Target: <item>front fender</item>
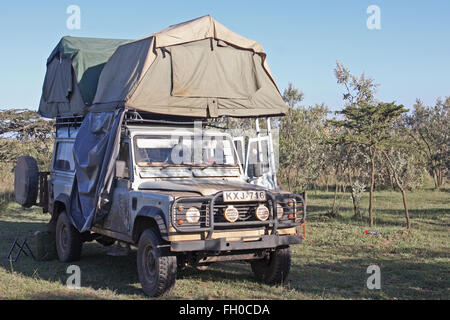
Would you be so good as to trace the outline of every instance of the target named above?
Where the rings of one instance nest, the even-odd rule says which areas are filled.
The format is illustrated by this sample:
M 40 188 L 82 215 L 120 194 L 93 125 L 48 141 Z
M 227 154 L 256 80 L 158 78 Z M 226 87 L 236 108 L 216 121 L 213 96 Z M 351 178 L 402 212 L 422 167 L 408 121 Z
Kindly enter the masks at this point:
M 168 242 L 168 218 L 160 208 L 152 206 L 143 206 L 139 211 L 136 216 L 135 220 L 133 233 L 135 233 L 136 228 L 140 228 L 136 223 L 144 217 L 154 220 L 162 238 Z

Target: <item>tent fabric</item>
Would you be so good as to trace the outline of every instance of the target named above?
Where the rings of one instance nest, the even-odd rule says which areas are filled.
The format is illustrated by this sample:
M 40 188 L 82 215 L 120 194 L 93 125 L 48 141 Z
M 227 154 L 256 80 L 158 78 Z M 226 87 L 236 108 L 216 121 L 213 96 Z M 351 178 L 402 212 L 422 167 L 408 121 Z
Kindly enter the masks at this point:
M 191 117 L 203 117 L 236 116 L 236 117 L 285 115 L 288 109 L 282 99 L 266 61 L 266 55 L 261 45 L 255 41 L 247 39 L 229 30 L 209 16 L 197 19 L 176 25 L 138 40 L 120 46 L 111 57 L 101 73 L 97 91 L 90 112 L 110 111 L 119 106 L 162 115 L 171 115 Z
M 66 36 L 62 38 L 47 60 L 47 71 L 45 76 L 41 99 L 39 108 L 39 112 L 42 116 L 51 118 L 61 116 L 84 115 L 87 111 L 87 107 L 92 104 L 97 88 L 98 81 L 101 72 L 108 59 L 119 45 L 129 42 L 131 40 L 83 38 Z
M 75 175 L 74 184 L 72 190 L 70 206 L 70 217 L 73 224 L 81 233 L 90 230 L 93 225 L 98 222 L 108 213 L 111 202 L 111 187 L 113 179 L 114 169 L 114 161 L 118 155 L 121 124 L 125 113 L 122 108 L 113 112 L 103 113 L 88 113 L 85 117 L 76 138 L 73 151 L 75 163 Z

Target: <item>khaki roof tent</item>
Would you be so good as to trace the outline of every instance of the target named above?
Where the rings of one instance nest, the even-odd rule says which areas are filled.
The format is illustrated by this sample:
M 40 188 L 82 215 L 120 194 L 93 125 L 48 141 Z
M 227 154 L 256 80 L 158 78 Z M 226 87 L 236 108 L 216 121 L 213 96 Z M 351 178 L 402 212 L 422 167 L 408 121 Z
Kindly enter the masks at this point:
M 85 99 L 85 105 L 81 105 L 77 102 L 72 103 L 77 98 L 76 89 L 72 95 L 72 100 L 60 93 L 65 87 L 61 88 L 56 83 L 50 88 L 69 101 L 56 104 L 56 110 L 50 103 L 44 103 L 46 113 L 40 110 L 41 115 L 72 115 L 77 113 L 113 111 L 123 107 L 156 115 L 199 118 L 226 116 L 239 117 L 280 116 L 286 114 L 288 108 L 284 103 L 266 61 L 266 55 L 260 43 L 245 38 L 229 30 L 208 15 L 200 18 L 172 26 L 162 31 L 150 35 L 138 40 L 121 44 L 114 52 L 102 70 L 97 85 L 92 82 L 92 86 L 87 89 L 89 93 L 96 92 L 92 105 L 85 110 L 91 100 Z M 59 78 L 68 77 L 63 69 Z M 43 98 L 47 87 L 44 83 Z
M 39 108 L 39 115 L 50 118 L 62 116 L 85 115 L 88 111 L 87 107 L 92 104 L 95 94 L 99 77 L 102 70 L 107 61 L 119 45 L 129 42 L 129 40 L 87 38 L 71 37 L 67 36 L 62 38 L 47 60 L 47 68 Z
M 101 74 L 97 91 L 91 111 L 109 111 L 121 106 L 155 114 L 197 117 L 207 117 L 230 116 L 239 117 L 284 115 L 288 110 L 282 99 L 265 59 L 266 55 L 261 45 L 255 41 L 247 39 L 229 30 L 208 15 L 200 18 L 172 26 L 164 30 L 135 41 L 120 46 L 109 60 Z

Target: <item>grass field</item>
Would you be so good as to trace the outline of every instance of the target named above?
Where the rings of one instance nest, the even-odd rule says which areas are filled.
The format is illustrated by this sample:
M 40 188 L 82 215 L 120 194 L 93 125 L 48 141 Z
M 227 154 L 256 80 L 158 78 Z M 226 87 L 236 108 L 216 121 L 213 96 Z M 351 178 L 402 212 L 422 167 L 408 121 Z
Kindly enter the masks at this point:
M 422 191 L 408 194 L 413 229 L 411 233 L 405 231 L 400 193 L 384 191 L 375 193 L 375 225 L 372 230 L 379 231 L 380 235 L 364 235 L 367 225 L 367 212 L 363 212 L 365 217 L 359 221 L 352 218 L 351 201 L 349 195 L 345 197 L 339 219 L 327 218 L 326 213 L 332 202 L 332 193 L 318 192 L 309 194 L 307 238 L 303 244 L 292 248 L 293 257 L 291 273 L 285 286 L 272 287 L 260 284 L 254 280 L 248 263 L 224 263 L 213 265 L 207 271 L 185 270 L 179 274 L 175 288 L 169 299 L 450 299 L 450 247 L 449 243 L 450 219 L 450 195 L 448 191 Z M 85 244 L 81 261 L 77 262 L 81 269 L 81 290 L 70 290 L 65 285 L 68 275 L 65 270 L 69 264 L 56 261 L 38 262 L 23 256 L 15 264 L 5 260 L 9 248 L 15 237 L 31 236 L 35 230 L 44 230 L 49 217 L 38 208 L 22 210 L 18 205 L 10 203 L 0 211 L 0 299 L 146 299 L 140 289 L 136 271 L 136 250 L 126 257 L 113 257 L 105 255 L 106 249 L 95 243 Z M 376 264 L 381 268 L 381 290 L 367 290 L 367 266 Z M 367 209 L 367 195 L 363 200 L 362 207 Z

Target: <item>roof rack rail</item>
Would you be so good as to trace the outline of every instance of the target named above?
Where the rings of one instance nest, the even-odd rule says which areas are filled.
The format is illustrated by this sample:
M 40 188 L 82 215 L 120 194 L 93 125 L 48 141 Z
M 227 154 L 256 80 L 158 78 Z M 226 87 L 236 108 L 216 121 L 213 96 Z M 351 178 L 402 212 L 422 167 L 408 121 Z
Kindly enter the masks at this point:
M 74 126 L 80 126 L 84 118 L 84 116 L 78 115 L 73 115 L 75 116 L 65 117 L 57 117 L 55 120 L 55 127 Z
M 197 123 L 201 123 L 203 126 L 207 126 L 216 128 L 221 129 L 228 129 L 227 127 L 219 126 L 217 123 L 209 121 L 205 121 L 205 119 L 189 118 L 188 122 L 185 117 L 172 117 L 164 115 L 164 116 L 157 115 L 146 113 L 141 113 L 135 110 L 127 110 L 124 119 L 124 124 L 149 124 L 176 125 L 188 125 L 192 126 Z M 165 120 L 170 119 L 172 120 Z

